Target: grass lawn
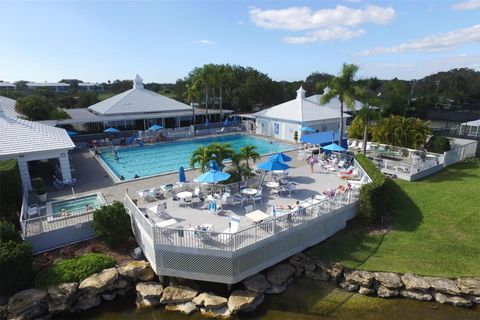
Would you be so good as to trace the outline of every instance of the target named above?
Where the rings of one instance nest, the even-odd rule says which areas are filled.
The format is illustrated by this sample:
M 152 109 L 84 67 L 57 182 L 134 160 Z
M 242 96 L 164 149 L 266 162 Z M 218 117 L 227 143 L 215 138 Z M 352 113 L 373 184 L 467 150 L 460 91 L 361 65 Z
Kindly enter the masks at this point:
M 309 255 L 322 259 L 339 262 L 348 267 L 376 271 L 411 272 L 422 275 L 433 275 L 449 277 L 464 276 L 480 276 L 480 162 L 458 163 L 426 179 L 415 182 L 408 182 L 396 179 L 391 191 L 389 209 L 393 216 L 393 230 L 387 233 L 367 232 L 365 228 L 354 222 L 346 229 L 325 242 L 308 250 Z

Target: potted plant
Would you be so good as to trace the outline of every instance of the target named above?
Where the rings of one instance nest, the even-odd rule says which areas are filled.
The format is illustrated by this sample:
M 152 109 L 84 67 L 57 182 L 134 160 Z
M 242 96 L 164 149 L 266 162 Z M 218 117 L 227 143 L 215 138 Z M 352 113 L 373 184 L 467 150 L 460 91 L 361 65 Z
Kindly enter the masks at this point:
M 44 182 L 42 178 L 35 178 L 34 180 L 35 190 L 38 197 L 41 202 L 45 202 L 47 198 L 47 193 L 45 187 Z

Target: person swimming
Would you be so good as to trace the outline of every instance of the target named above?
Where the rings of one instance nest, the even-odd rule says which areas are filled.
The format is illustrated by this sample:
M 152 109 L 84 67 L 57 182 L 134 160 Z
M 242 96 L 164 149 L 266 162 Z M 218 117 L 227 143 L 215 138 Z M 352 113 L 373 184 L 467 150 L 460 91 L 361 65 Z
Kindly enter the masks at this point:
M 136 179 L 141 177 L 140 176 L 136 174 L 135 174 L 134 178 Z

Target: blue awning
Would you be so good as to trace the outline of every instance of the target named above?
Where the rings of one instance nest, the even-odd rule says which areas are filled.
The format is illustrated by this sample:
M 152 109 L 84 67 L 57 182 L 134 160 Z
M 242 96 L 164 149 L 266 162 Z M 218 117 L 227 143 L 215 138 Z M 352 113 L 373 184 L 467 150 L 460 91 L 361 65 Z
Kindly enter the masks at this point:
M 324 146 L 330 144 L 334 142 L 338 142 L 338 134 L 337 132 L 329 131 L 324 131 L 326 132 L 313 133 L 301 136 L 300 141 L 302 142 Z M 345 136 L 342 140 L 341 146 L 346 148 L 348 146 L 347 139 Z

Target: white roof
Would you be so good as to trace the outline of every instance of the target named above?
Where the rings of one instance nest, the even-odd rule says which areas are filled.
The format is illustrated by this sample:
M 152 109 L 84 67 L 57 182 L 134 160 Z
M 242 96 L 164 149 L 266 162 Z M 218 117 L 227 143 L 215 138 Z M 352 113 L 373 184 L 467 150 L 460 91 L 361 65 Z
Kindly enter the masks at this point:
M 270 108 L 262 110 L 253 114 L 255 117 L 262 118 L 269 118 L 279 120 L 283 120 L 303 123 L 304 122 L 311 122 L 330 119 L 339 119 L 339 114 L 338 110 L 320 105 L 306 98 L 305 97 L 305 91 L 301 87 L 297 92 L 297 98 Z M 349 117 L 349 114 L 344 114 L 344 117 Z
M 16 100 L 9 98 L 1 96 L 0 97 L 0 111 L 2 110 L 7 114 L 14 117 L 18 117 L 19 116 L 15 109 L 16 104 Z
M 340 108 L 340 103 L 338 99 L 338 96 L 336 96 L 328 103 L 324 105 L 321 106 L 325 107 L 330 108 L 338 111 Z M 318 95 L 313 95 L 306 98 L 308 100 L 313 102 L 317 104 L 320 104 L 321 94 L 316 94 Z M 358 111 L 363 108 L 362 107 L 362 103 L 356 100 L 354 102 L 354 111 Z M 344 110 L 347 111 L 349 110 L 344 104 Z
M 134 87 L 131 89 L 88 107 L 89 109 L 103 115 L 116 115 L 123 114 L 163 112 L 182 111 L 188 111 L 192 112 L 192 107 L 183 103 L 143 88 L 143 83 L 141 78 L 138 75 L 134 81 Z
M 95 83 L 85 82 L 81 82 L 83 83 L 78 83 L 79 88 L 80 87 L 85 86 L 97 86 L 99 85 Z
M 53 83 L 45 82 L 41 83 L 29 82 L 26 85 L 26 86 L 31 87 L 69 87 L 70 85 L 66 83 Z
M 13 117 L 2 112 L 0 112 L 0 143 L 0 158 L 6 158 L 13 157 L 17 155 L 37 152 L 67 149 L 73 149 L 75 146 L 65 129 L 55 127 L 39 123 Z
M 476 120 L 471 121 L 464 123 L 461 124 L 464 126 L 480 126 L 480 119 L 478 119 Z
M 2 82 L 4 81 L 0 82 L 0 87 L 16 87 L 15 84 L 13 84 L 9 82 Z

